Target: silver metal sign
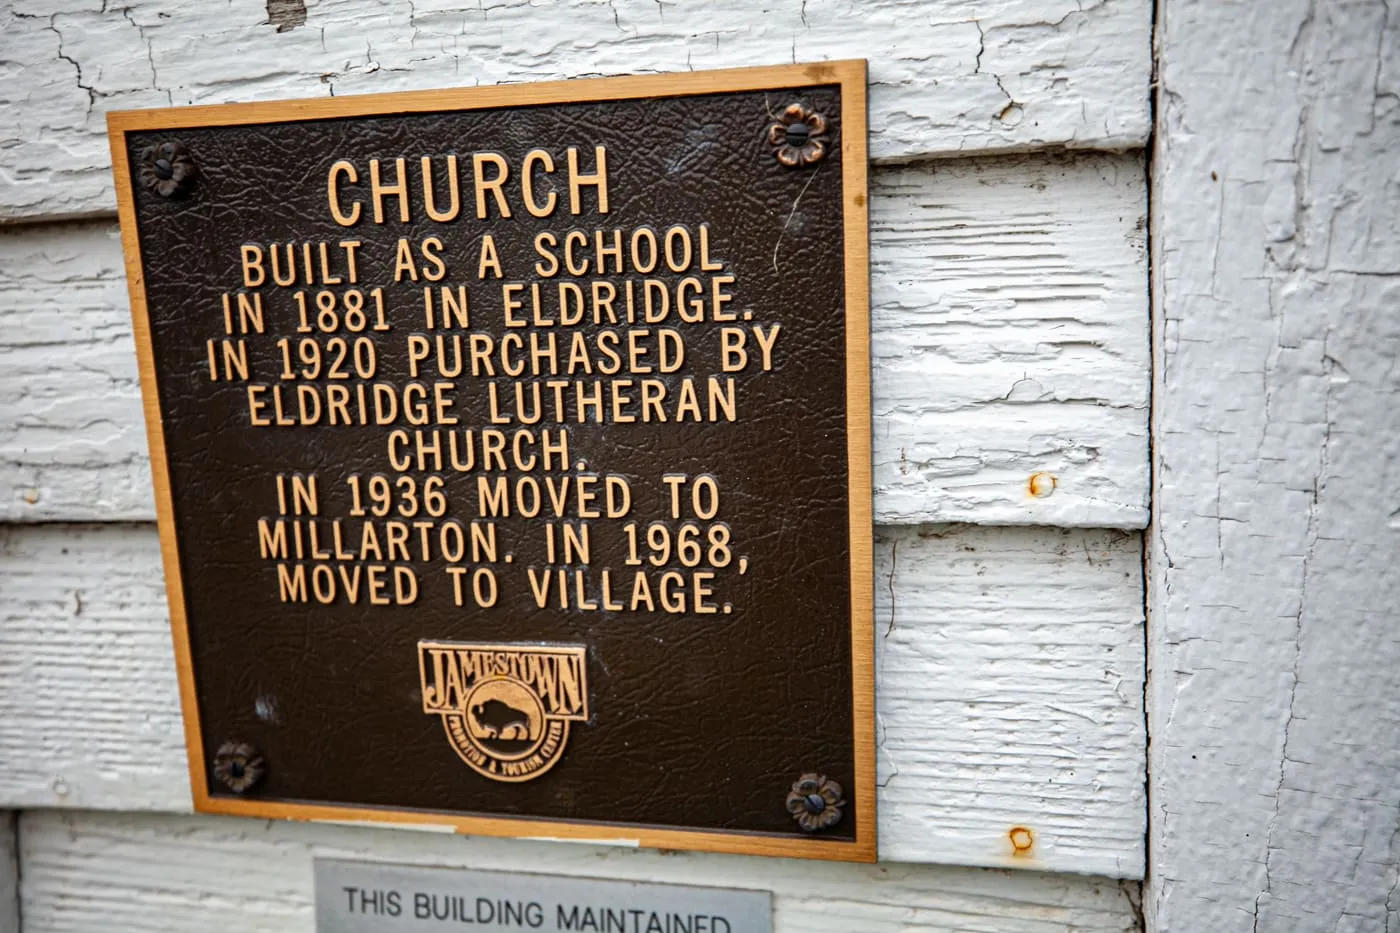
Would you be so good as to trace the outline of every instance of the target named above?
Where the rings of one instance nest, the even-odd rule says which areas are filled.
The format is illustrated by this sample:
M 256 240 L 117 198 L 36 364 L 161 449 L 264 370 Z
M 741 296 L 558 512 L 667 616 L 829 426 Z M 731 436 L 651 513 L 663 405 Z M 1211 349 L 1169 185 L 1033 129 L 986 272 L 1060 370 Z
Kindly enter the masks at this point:
M 555 933 L 772 933 L 771 892 L 526 874 L 431 868 L 367 862 L 317 859 L 315 863 L 316 925 L 317 933 L 395 933 L 399 931 L 497 933 L 528 931 Z

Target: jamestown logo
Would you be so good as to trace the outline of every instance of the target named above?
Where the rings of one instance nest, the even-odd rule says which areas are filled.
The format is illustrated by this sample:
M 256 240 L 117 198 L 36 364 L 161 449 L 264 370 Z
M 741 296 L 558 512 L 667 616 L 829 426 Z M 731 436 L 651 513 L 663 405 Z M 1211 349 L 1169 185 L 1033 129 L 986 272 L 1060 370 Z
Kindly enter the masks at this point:
M 585 646 L 563 645 L 472 643 L 419 641 L 418 648 L 424 714 L 441 716 L 450 743 L 466 764 L 488 779 L 506 782 L 522 782 L 541 776 L 559 761 L 568 738 L 569 722 L 588 720 Z

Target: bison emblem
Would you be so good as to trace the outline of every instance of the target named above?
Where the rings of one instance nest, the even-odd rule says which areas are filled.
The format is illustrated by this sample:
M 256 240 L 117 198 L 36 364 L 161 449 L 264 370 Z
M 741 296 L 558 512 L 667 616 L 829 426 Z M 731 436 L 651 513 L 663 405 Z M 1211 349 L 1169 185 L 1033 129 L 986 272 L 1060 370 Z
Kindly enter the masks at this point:
M 503 740 L 525 740 L 530 738 L 530 717 L 528 713 L 517 709 L 498 699 L 490 699 L 472 707 L 472 715 L 478 729 L 485 737 Z

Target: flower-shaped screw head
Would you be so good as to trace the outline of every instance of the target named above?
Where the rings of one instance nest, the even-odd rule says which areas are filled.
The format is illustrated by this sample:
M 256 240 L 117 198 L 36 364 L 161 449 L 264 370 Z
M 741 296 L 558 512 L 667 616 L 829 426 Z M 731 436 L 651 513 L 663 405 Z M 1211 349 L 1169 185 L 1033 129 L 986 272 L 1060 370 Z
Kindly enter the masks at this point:
M 213 773 L 218 780 L 235 793 L 243 793 L 251 789 L 260 782 L 266 771 L 264 759 L 253 747 L 244 743 L 230 741 L 223 744 L 216 753 L 213 766 Z
M 147 147 L 140 154 L 138 177 L 141 184 L 148 189 L 168 198 L 186 193 L 192 185 L 197 173 L 195 163 L 183 145 L 177 142 L 165 142 L 158 145 Z
M 826 119 L 820 114 L 809 110 L 800 104 L 794 103 L 785 109 L 778 121 L 770 125 L 768 133 L 769 143 L 775 147 L 775 156 L 782 165 L 792 168 L 812 165 L 824 159 L 828 148 Z
M 816 773 L 805 773 L 793 784 L 786 800 L 787 809 L 804 832 L 815 832 L 835 825 L 842 818 L 842 810 L 846 805 L 840 784 Z

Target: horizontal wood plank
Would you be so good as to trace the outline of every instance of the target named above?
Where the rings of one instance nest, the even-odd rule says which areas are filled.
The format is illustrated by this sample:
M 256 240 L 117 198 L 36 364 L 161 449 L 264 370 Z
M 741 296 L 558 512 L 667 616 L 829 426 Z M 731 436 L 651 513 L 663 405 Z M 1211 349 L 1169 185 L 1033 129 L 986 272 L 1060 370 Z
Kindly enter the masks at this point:
M 876 550 L 877 720 L 881 858 L 979 865 L 1013 865 L 1137 878 L 1144 872 L 1145 794 L 1145 736 L 1141 688 L 1145 676 L 1139 535 L 1112 531 L 946 527 L 881 529 Z
M 25 933 L 201 933 L 224 926 L 270 933 L 306 933 L 313 925 L 313 859 L 325 857 L 638 881 L 773 891 L 774 933 L 1124 933 L 1134 929 L 1136 886 L 1099 878 L 923 866 L 865 866 L 687 853 L 666 853 L 505 840 L 452 838 L 432 834 L 341 826 L 257 823 L 226 818 L 36 811 L 21 817 Z
M 875 514 L 882 524 L 959 522 L 1137 528 L 1147 520 L 1148 310 L 1144 252 L 1145 182 L 1141 155 L 1082 154 L 1074 157 L 1030 156 L 950 161 L 881 169 L 871 179 Z M 154 514 L 120 246 L 114 224 L 89 222 L 0 229 L 0 521 L 150 520 Z M 1041 474 L 1040 497 L 1030 489 L 1035 474 Z
M 163 0 L 126 0 L 119 9 L 97 0 L 41 0 L 0 11 L 6 50 L 3 73 L 24 78 L 0 83 L 0 104 L 8 118 L 0 132 L 0 222 L 108 213 L 115 207 L 103 117 L 110 110 L 481 85 L 628 73 L 650 73 L 860 57 L 870 59 L 871 152 L 877 160 L 906 160 L 925 156 L 1066 146 L 1119 149 L 1143 145 L 1148 136 L 1151 4 L 1143 0 L 1011 0 L 975 9 L 957 0 L 865 0 L 859 4 L 822 0 L 786 0 L 758 5 L 741 0 L 706 3 L 660 3 L 655 0 L 573 0 L 545 7 L 519 0 L 486 5 L 460 0 L 322 0 L 299 17 L 289 12 L 271 20 L 264 0 L 170 3 Z
M 1137 534 L 1109 531 L 947 526 L 880 529 L 876 556 L 880 853 L 884 860 L 1012 867 L 1140 877 L 1143 869 L 1145 735 L 1142 726 L 1143 657 L 1140 540 Z M 0 537 L 0 806 L 170 811 L 191 809 L 173 657 L 155 529 L 151 525 L 10 526 Z

